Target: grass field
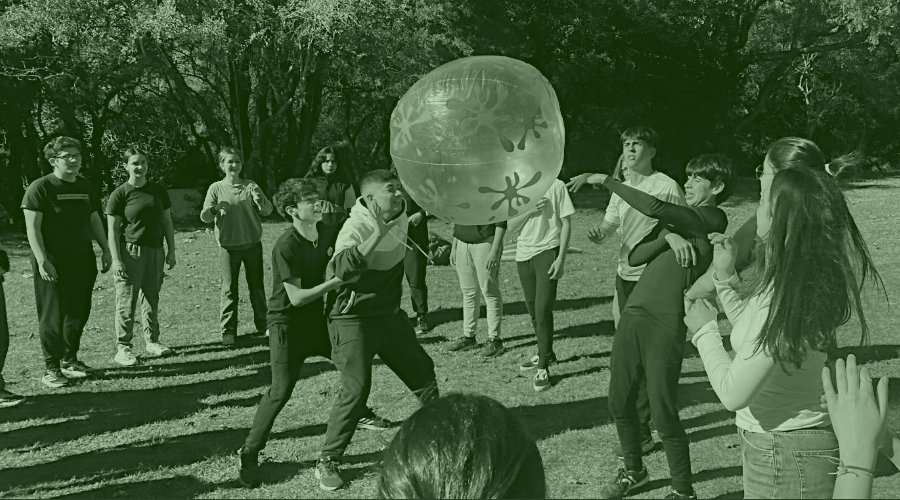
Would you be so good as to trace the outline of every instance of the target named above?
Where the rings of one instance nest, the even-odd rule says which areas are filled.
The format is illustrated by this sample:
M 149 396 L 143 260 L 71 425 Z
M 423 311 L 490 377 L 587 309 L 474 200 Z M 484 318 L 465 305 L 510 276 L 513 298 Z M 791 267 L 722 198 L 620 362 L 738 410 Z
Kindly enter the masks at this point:
M 243 489 L 236 481 L 235 450 L 242 444 L 259 398 L 269 381 L 267 345 L 243 336 L 235 348 L 220 346 L 217 328 L 219 283 L 214 236 L 209 230 L 184 230 L 176 235 L 179 263 L 164 283 L 161 313 L 162 341 L 177 350 L 177 356 L 146 360 L 139 366 L 124 369 L 112 363 L 114 352 L 112 277 L 99 276 L 81 351 L 81 360 L 100 369 L 96 375 L 66 389 L 51 391 L 40 385 L 42 367 L 27 246 L 21 236 L 6 234 L 2 244 L 11 252 L 13 269 L 6 277 L 6 292 L 13 338 L 4 374 L 12 390 L 30 397 L 24 405 L 0 412 L 0 496 L 267 498 L 372 497 L 379 452 L 392 434 L 359 431 L 347 453 L 345 471 L 350 486 L 333 494 L 320 491 L 313 476 L 314 460 L 323 441 L 327 413 L 340 385 L 331 364 L 320 357 L 310 360 L 288 406 L 276 421 L 262 466 L 264 484 L 256 490 Z M 521 375 L 515 364 L 536 350 L 514 263 L 504 262 L 501 270 L 505 307 L 503 334 L 509 352 L 488 362 L 471 353 L 444 353 L 443 343 L 461 330 L 460 294 L 454 269 L 430 266 L 428 279 L 434 331 L 420 340 L 434 359 L 442 392 L 465 391 L 493 396 L 513 410 L 537 438 L 543 456 L 551 495 L 558 498 L 596 497 L 602 484 L 616 472 L 617 461 L 611 454 L 617 440 L 607 409 L 608 363 L 613 331 L 610 306 L 616 244 L 596 247 L 586 239 L 587 225 L 598 222 L 606 202 L 599 191 L 585 190 L 576 197 L 572 249 L 556 303 L 556 350 L 561 362 L 551 372 L 553 389 L 535 394 L 528 376 Z M 697 492 L 702 497 L 741 497 L 741 465 L 733 415 L 719 404 L 707 381 L 699 357 L 686 358 L 681 379 L 682 418 L 690 437 Z M 900 253 L 897 248 L 900 213 L 900 177 L 856 182 L 846 194 L 893 300 L 900 289 Z M 868 361 L 876 374 L 893 376 L 891 427 L 900 431 L 900 341 L 900 313 L 871 293 L 868 310 L 873 335 L 869 346 L 844 348 Z M 417 403 L 391 371 L 376 365 L 370 405 L 387 418 L 401 420 L 415 410 Z M 646 460 L 653 480 L 637 497 L 662 497 L 668 492 L 668 473 L 663 452 L 655 452 Z M 750 183 L 725 206 L 733 231 L 753 213 L 755 196 Z M 888 498 L 900 495 L 900 476 L 885 461 L 875 482 L 875 497 Z M 286 223 L 268 223 L 263 231 L 266 256 Z M 242 334 L 252 330 L 246 291 L 242 288 Z M 840 345 L 856 346 L 859 333 L 851 324 L 841 334 Z M 448 225 L 431 220 L 431 231 L 448 236 Z M 136 353 L 142 352 L 142 341 L 136 340 Z

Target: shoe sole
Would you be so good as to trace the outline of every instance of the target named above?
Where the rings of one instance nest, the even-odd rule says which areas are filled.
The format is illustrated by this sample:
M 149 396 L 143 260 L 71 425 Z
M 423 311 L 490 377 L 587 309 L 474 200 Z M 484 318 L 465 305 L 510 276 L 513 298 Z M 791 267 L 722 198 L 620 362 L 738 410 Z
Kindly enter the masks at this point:
M 627 496 L 632 494 L 638 489 L 646 485 L 650 482 L 648 473 L 644 478 L 628 488 L 623 496 Z
M 0 402 L 0 409 L 9 408 L 17 406 L 23 403 L 24 403 L 25 399 L 23 397 L 23 399 L 11 402 Z
M 138 360 L 136 359 L 135 358 L 134 362 L 128 363 L 124 363 L 116 359 L 112 360 L 117 364 L 123 367 L 127 367 L 134 366 L 138 364 Z
M 494 352 L 495 353 L 485 354 L 481 354 L 481 357 L 485 359 L 490 359 L 495 358 L 500 356 L 506 352 L 505 348 L 501 347 L 501 348 Z
M 57 383 L 49 382 L 42 380 L 42 384 L 47 387 L 53 389 L 55 389 L 60 388 L 68 386 L 68 383 Z
M 68 369 L 61 369 L 63 375 L 71 379 L 76 378 L 85 378 L 89 375 L 87 372 L 67 370 Z
M 317 469 L 315 472 L 315 478 L 320 481 L 319 484 L 319 488 L 324 491 L 335 491 L 339 489 L 344 485 L 342 483 L 340 486 L 332 487 L 327 486 L 321 483 L 321 475 Z
M 446 349 L 446 352 L 465 352 L 477 349 L 478 345 L 477 343 L 473 343 L 473 344 L 456 349 Z
M 356 429 L 366 430 L 379 431 L 383 431 L 391 429 L 391 427 L 381 427 L 373 425 L 367 424 L 358 424 Z
M 539 386 L 535 386 L 533 385 L 534 390 L 537 392 L 542 392 L 548 390 L 551 386 L 552 385 Z

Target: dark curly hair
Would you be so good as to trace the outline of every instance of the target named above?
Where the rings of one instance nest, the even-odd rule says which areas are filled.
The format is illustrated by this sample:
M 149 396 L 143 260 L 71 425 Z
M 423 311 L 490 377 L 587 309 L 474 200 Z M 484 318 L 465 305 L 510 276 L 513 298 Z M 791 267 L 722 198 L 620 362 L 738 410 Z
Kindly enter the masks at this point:
M 305 176 L 308 178 L 313 177 L 330 178 L 329 180 L 346 183 L 358 190 L 357 181 L 354 172 L 354 168 L 352 156 L 346 149 L 339 144 L 334 144 L 322 148 L 315 156 Z M 329 154 L 334 155 L 334 160 L 337 165 L 335 172 L 329 176 L 326 176 L 321 167 Z
M 298 179 L 294 178 L 284 181 L 278 188 L 273 198 L 273 204 L 278 213 L 290 221 L 292 217 L 285 211 L 285 207 L 296 206 L 301 200 L 320 197 L 320 191 L 315 182 L 309 179 Z

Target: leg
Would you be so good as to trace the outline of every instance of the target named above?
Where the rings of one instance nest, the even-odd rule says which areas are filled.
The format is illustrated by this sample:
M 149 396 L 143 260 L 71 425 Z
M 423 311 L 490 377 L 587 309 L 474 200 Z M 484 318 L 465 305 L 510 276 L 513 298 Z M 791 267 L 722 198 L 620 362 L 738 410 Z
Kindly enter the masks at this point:
M 487 263 L 490 257 L 492 243 L 481 243 L 473 247 L 473 261 L 480 290 L 485 299 L 488 339 L 499 339 L 501 332 L 501 327 L 503 312 L 502 292 L 499 283 L 499 266 L 489 273 L 487 269 Z
M 141 248 L 128 244 L 124 244 L 121 257 L 125 270 L 126 277 L 113 276 L 116 296 L 115 328 L 118 346 L 132 347 L 134 319 L 136 308 L 140 300 L 140 288 L 143 282 L 145 269 L 144 260 L 145 256 L 141 252 Z
M 642 379 L 642 382 L 638 389 L 636 404 L 637 404 L 638 417 L 641 427 L 642 443 L 652 443 L 652 435 L 650 430 L 651 414 L 649 399 L 647 394 L 646 379 Z M 616 297 L 618 301 L 619 313 L 623 312 L 630 294 L 637 282 L 624 280 L 617 275 L 616 280 Z
M 333 346 L 332 359 L 340 374 L 342 385 L 341 391 L 333 406 L 329 417 L 324 445 L 319 456 L 324 459 L 340 460 L 351 441 L 360 418 L 363 414 L 371 388 L 371 370 L 374 353 L 370 348 L 367 336 L 378 332 L 368 331 L 370 327 L 365 323 L 369 320 L 348 319 L 334 321 L 329 319 L 329 332 Z
M 84 328 L 90 315 L 92 294 L 97 275 L 96 260 L 95 254 L 91 253 L 68 265 L 68 283 L 63 284 L 62 272 L 60 272 L 61 294 L 61 311 L 64 316 L 63 331 L 64 348 L 63 361 L 76 361 Z
M 5 295 L 2 281 L 0 281 L 0 393 L 5 389 L 5 382 L 2 375 L 9 346 L 9 333 Z
M 384 362 L 424 404 L 438 397 L 438 391 L 433 361 L 419 343 L 412 328 L 402 315 L 395 315 L 381 319 L 376 334 L 380 336 L 376 352 Z
M 271 370 L 272 379 L 270 387 L 260 400 L 252 426 L 244 443 L 242 453 L 257 453 L 264 448 L 275 419 L 289 399 L 299 376 L 305 357 L 300 346 L 302 340 L 301 333 L 298 328 L 293 329 L 286 324 L 277 324 L 269 328 L 269 335 Z
M 474 338 L 476 334 L 480 303 L 480 295 L 475 266 L 471 252 L 472 245 L 459 241 L 458 243 L 456 259 L 456 269 L 462 293 L 463 327 L 463 336 L 467 337 Z
M 224 248 L 219 248 L 219 263 L 221 276 L 222 278 L 220 299 L 221 307 L 221 331 L 223 335 L 236 335 L 238 323 L 238 281 L 241 261 L 238 252 L 231 251 Z
M 644 368 L 641 364 L 638 342 L 635 330 L 636 324 L 631 316 L 623 316 L 616 331 L 613 344 L 614 355 L 610 361 L 610 382 L 608 394 L 610 412 L 615 422 L 623 453 L 626 469 L 633 471 L 643 470 L 643 466 L 641 449 L 640 428 L 637 418 L 636 400 L 638 387 L 642 382 Z
M 516 262 L 519 277 L 523 292 L 523 298 L 526 308 L 532 320 L 533 329 L 537 332 L 537 325 L 535 321 L 536 276 L 532 260 Z
M 159 298 L 161 287 L 164 277 L 164 252 L 162 248 L 143 247 L 142 251 L 144 255 L 144 274 L 141 284 L 141 313 L 145 343 L 155 343 L 159 341 L 160 332 L 158 318 Z
M 254 316 L 254 325 L 257 333 L 264 333 L 266 330 L 266 318 L 267 310 L 262 251 L 262 243 L 260 243 L 250 249 L 242 252 L 242 259 L 244 264 L 245 274 L 249 292 L 249 296 Z
M 32 258 L 32 266 L 36 305 L 41 343 L 46 369 L 58 369 L 65 350 L 63 340 L 63 319 L 60 301 L 59 281 L 55 282 L 50 282 L 41 278 L 39 269 L 36 260 Z
M 543 369 L 548 368 L 549 360 L 555 358 L 553 347 L 554 325 L 553 312 L 557 291 L 558 280 L 550 280 L 548 273 L 549 269 L 557 257 L 559 249 L 555 248 L 543 252 L 533 258 L 535 284 L 534 307 L 534 321 L 536 330 L 539 359 L 538 368 Z
M 678 384 L 682 366 L 684 340 L 686 332 L 679 318 L 674 318 L 670 329 L 661 328 L 648 321 L 643 321 L 643 326 L 637 331 L 646 377 L 646 384 L 654 422 L 664 448 L 669 466 L 673 489 L 684 494 L 693 494 L 689 441 L 680 420 L 677 400 Z
M 414 311 L 418 317 L 424 317 L 428 311 L 428 294 L 426 281 L 427 261 L 426 256 L 421 253 L 419 249 L 427 251 L 428 246 L 427 241 L 427 228 L 424 221 L 419 224 L 421 225 L 410 228 L 410 240 L 418 246 L 417 249 L 414 245 L 412 250 L 408 250 L 406 254 L 404 264 L 405 272 L 410 291 L 410 297 Z M 424 235 L 424 243 L 421 233 L 423 232 L 421 228 L 425 228 Z

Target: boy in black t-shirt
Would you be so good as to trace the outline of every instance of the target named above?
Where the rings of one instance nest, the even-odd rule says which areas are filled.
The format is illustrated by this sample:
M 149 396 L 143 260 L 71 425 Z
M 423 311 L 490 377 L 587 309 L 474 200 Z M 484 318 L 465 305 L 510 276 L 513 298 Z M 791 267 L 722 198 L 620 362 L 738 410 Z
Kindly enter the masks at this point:
M 272 288 L 267 303 L 267 321 L 272 377 L 271 386 L 261 399 L 251 428 L 243 446 L 239 451 L 240 462 L 239 481 L 247 487 L 259 486 L 258 454 L 264 447 L 274 421 L 290 397 L 306 358 L 313 356 L 331 357 L 331 349 L 324 312 L 324 295 L 344 283 L 336 278 L 325 280 L 326 266 L 334 251 L 339 227 L 322 221 L 322 204 L 318 189 L 313 181 L 306 179 L 290 179 L 281 185 L 273 200 L 276 210 L 293 222 L 278 239 L 272 250 Z M 360 428 L 379 430 L 390 427 L 391 423 L 375 415 L 366 407 Z
M 53 167 L 53 172 L 32 182 L 26 190 L 21 206 L 25 216 L 28 240 L 33 253 L 32 264 L 40 334 L 46 369 L 41 383 L 50 388 L 59 388 L 68 384 L 68 378 L 82 378 L 88 375 L 90 368 L 77 359 L 82 333 L 91 310 L 91 296 L 97 273 L 96 260 L 91 243 L 94 239 L 103 251 L 101 261 L 104 274 L 111 266 L 111 256 L 102 222 L 99 196 L 89 181 L 78 174 L 82 158 L 80 141 L 64 136 L 52 140 L 44 147 L 44 156 Z

